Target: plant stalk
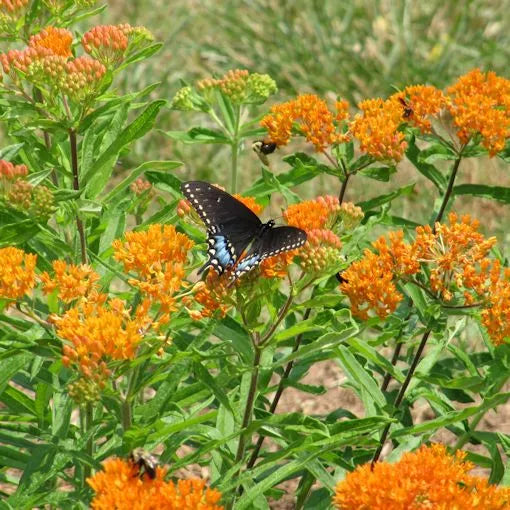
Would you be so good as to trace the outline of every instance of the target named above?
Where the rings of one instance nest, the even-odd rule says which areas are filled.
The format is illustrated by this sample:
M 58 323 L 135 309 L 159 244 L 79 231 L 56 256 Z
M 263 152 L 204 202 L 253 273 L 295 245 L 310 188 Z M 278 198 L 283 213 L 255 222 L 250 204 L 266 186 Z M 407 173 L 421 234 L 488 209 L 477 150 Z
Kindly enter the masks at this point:
M 413 376 L 422 354 L 432 330 L 428 329 L 423 336 L 408 372 L 405 380 L 398 394 L 394 404 L 395 412 L 399 409 L 411 380 Z M 375 453 L 371 463 L 372 464 L 372 468 L 379 459 L 381 453 L 387 438 L 391 426 L 391 422 L 385 426 L 382 434 L 378 448 Z
M 235 194 L 237 190 L 237 178 L 239 146 L 239 129 L 241 112 L 239 106 L 234 107 L 235 114 L 234 131 L 231 142 L 231 194 Z
M 349 179 L 351 175 L 352 174 L 347 173 L 346 172 L 344 182 L 343 180 L 339 195 L 339 200 L 340 206 L 343 202 L 344 198 Z
M 71 157 L 73 177 L 73 189 L 77 191 L 80 189 L 78 164 L 77 141 L 76 133 L 74 129 L 69 129 L 69 136 L 71 151 Z M 86 242 L 83 222 L 79 217 L 77 212 L 76 223 L 80 241 L 81 255 L 81 260 L 82 264 L 87 264 Z
M 91 402 L 87 402 L 85 409 L 85 429 L 88 434 L 93 426 L 93 405 Z M 87 441 L 86 446 L 86 453 L 92 458 L 94 454 L 94 442 L 93 437 L 91 434 Z M 91 469 L 89 465 L 84 465 L 84 477 L 85 479 L 89 477 L 91 473 Z
M 288 378 L 289 377 L 293 367 L 294 362 L 292 359 L 286 366 L 283 374 L 279 382 L 277 389 L 270 406 L 269 411 L 270 414 L 274 414 L 279 402 L 285 388 L 285 383 Z M 260 450 L 265 439 L 265 436 L 259 435 L 255 448 L 247 464 L 247 468 L 249 469 L 253 467 L 258 457 Z M 299 348 L 304 334 L 300 333 L 296 338 L 292 351 L 294 354 Z M 303 320 L 307 320 L 309 317 L 311 312 L 311 308 L 307 308 L 303 316 Z
M 445 211 L 452 193 L 455 180 L 457 173 L 462 157 L 462 151 L 458 156 L 453 165 L 446 191 L 441 204 L 440 208 L 436 217 L 434 221 L 433 228 L 434 233 L 435 231 L 435 224 L 442 221 L 443 217 Z

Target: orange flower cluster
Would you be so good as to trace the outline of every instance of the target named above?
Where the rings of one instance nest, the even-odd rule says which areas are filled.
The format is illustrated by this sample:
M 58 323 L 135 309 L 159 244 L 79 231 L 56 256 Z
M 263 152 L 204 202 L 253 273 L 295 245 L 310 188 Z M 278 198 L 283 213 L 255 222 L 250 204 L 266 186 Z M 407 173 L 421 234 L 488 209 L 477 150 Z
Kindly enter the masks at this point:
M 490 156 L 493 156 L 505 148 L 506 139 L 510 136 L 510 80 L 497 76 L 494 72 L 482 73 L 479 69 L 475 69 L 461 77 L 448 91 L 450 98 L 449 109 L 453 117 L 454 124 L 458 127 L 457 135 L 463 144 L 467 144 L 474 135 L 480 135 L 482 144 L 489 152 Z
M 497 259 L 493 264 L 489 276 L 489 280 L 484 307 L 481 311 L 481 321 L 495 345 L 501 344 L 510 338 L 510 269 L 506 268 L 501 276 L 501 269 L 499 261 Z
M 326 195 L 317 198 L 313 200 L 304 201 L 290 206 L 284 211 L 283 215 L 287 223 L 292 226 L 308 231 L 318 229 L 331 228 L 334 224 L 342 208 L 337 197 Z
M 32 290 L 35 284 L 35 268 L 37 259 L 36 255 L 27 253 L 20 249 L 13 247 L 0 248 L 0 298 L 14 300 L 21 298 Z
M 152 224 L 147 231 L 133 232 L 126 232 L 125 241 L 115 240 L 113 244 L 115 259 L 123 263 L 125 271 L 133 271 L 138 274 L 138 278 L 130 278 L 129 283 L 140 290 L 143 294 L 161 305 L 162 311 L 169 312 L 175 309 L 175 294 L 186 285 L 184 268 L 188 253 L 194 243 L 185 234 L 177 233 L 173 225 L 166 225 Z
M 48 294 L 58 290 L 58 298 L 64 302 L 68 303 L 76 299 L 88 296 L 94 291 L 98 291 L 98 284 L 99 276 L 89 265 L 78 265 L 68 264 L 62 260 L 55 260 L 52 264 L 54 272 L 54 277 L 51 277 L 47 272 L 43 272 L 39 277 L 43 285 L 43 293 Z
M 484 294 L 486 290 L 485 283 L 488 276 L 487 272 L 491 263 L 487 256 L 490 250 L 496 243 L 496 237 L 486 238 L 477 231 L 480 223 L 466 215 L 462 217 L 460 222 L 455 214 L 451 213 L 449 217 L 450 225 L 436 223 L 435 232 L 433 232 L 430 226 L 416 227 L 415 255 L 420 262 L 430 266 L 430 286 L 433 291 L 439 293 L 445 301 L 450 301 L 453 297 L 453 290 L 463 288 L 472 290 L 478 294 Z M 473 302 L 472 297 L 467 297 L 468 305 Z M 465 296 L 470 296 L 466 292 Z
M 369 319 L 369 313 L 372 309 L 382 319 L 394 311 L 403 297 L 397 290 L 394 282 L 393 267 L 393 257 L 383 257 L 367 249 L 362 259 L 351 264 L 342 274 L 345 281 L 339 287 L 350 299 L 352 314 L 364 320 Z
M 22 178 L 18 178 L 8 183 L 0 181 L 0 196 L 4 195 L 7 203 L 11 208 L 24 212 L 36 219 L 42 220 L 48 219 L 55 210 L 53 193 L 49 188 L 41 184 L 35 186 Z
M 363 114 L 357 114 L 349 126 L 349 130 L 353 137 L 359 141 L 361 151 L 370 155 L 377 160 L 396 162 L 400 161 L 404 154 L 407 144 L 403 133 L 398 130 L 402 122 L 402 106 L 394 99 L 384 100 L 377 98 L 363 101 L 358 105 Z
M 333 502 L 338 510 L 422 510 L 426 509 L 445 510 L 459 509 L 466 510 L 498 510 L 510 507 L 510 489 L 490 485 L 487 479 L 467 474 L 474 466 L 465 460 L 466 453 L 458 452 L 454 456 L 449 454 L 444 445 L 434 444 L 430 446 L 423 446 L 415 452 L 405 453 L 399 461 L 394 464 L 379 462 L 371 469 L 370 463 L 359 466 L 337 485 Z
M 199 479 L 179 480 L 175 483 L 171 481 L 167 482 L 164 480 L 167 470 L 156 466 L 156 475 L 153 479 L 144 475 L 139 477 L 139 471 L 136 465 L 126 460 L 114 458 L 103 462 L 103 470 L 88 478 L 87 482 L 96 493 L 91 503 L 92 510 L 129 510 L 133 509 L 142 510 L 164 509 L 169 510 L 223 510 L 224 507 L 218 504 L 222 494 L 214 489 L 207 488 L 204 481 Z
M 448 302 L 454 299 L 461 302 L 461 307 L 477 304 L 482 307 L 481 318 L 494 344 L 500 344 L 510 337 L 510 269 L 501 270 L 500 262 L 489 258 L 489 252 L 496 243 L 496 237 L 486 238 L 478 231 L 479 224 L 466 215 L 460 219 L 452 212 L 449 216 L 449 224 L 436 223 L 434 231 L 430 226 L 417 227 L 415 241 L 411 244 L 404 243 L 402 231 L 390 233 L 388 241 L 384 236 L 373 243 L 376 252 L 365 250 L 363 258 L 353 263 L 342 275 L 347 280 L 340 285 L 341 290 L 349 297 L 353 314 L 362 319 L 367 319 L 371 310 L 383 319 L 393 312 L 403 296 L 396 290 L 395 280 L 413 281 L 411 277 L 418 274 L 422 276 L 422 282 L 427 280 L 430 291 L 443 301 Z
M 341 257 L 340 253 L 342 245 L 340 239 L 333 230 L 341 216 L 343 211 L 348 210 L 343 206 L 341 206 L 337 197 L 326 195 L 315 199 L 291 205 L 283 214 L 288 224 L 305 230 L 308 236 L 306 244 L 299 250 L 301 268 L 309 272 L 325 272 L 331 267 L 338 263 Z
M 5 13 L 15 13 L 25 8 L 29 2 L 29 0 L 0 0 L 0 12 Z
M 72 56 L 71 50 L 72 40 L 73 40 L 72 33 L 66 29 L 60 28 L 56 28 L 51 26 L 44 29 L 39 33 L 31 37 L 29 41 L 29 47 L 38 48 L 45 48 L 49 50 L 50 54 L 67 58 Z
M 102 385 L 104 380 L 111 374 L 106 364 L 108 360 L 126 360 L 134 358 L 137 347 L 142 340 L 143 333 L 151 324 L 148 316 L 149 302 L 145 301 L 137 308 L 132 319 L 130 311 L 123 300 L 111 298 L 108 302 L 105 294 L 92 293 L 89 297 L 80 300 L 78 304 L 60 316 L 52 315 L 49 319 L 55 324 L 58 335 L 70 343 L 63 346 L 63 362 L 65 366 L 74 366 L 80 371 L 82 375 Z
M 101 82 L 106 72 L 105 66 L 97 60 L 84 56 L 76 58 L 71 58 L 72 34 L 68 30 L 49 26 L 30 38 L 29 44 L 24 50 L 12 50 L 0 56 L 0 61 L 3 71 L 7 75 L 19 86 L 21 85 L 19 72 L 23 73 L 23 77 L 51 95 L 62 92 L 75 102 L 84 102 L 99 93 Z
M 143 179 L 143 178 L 139 178 L 132 182 L 130 186 L 130 190 L 136 195 L 140 195 L 149 190 L 153 187 L 152 186 L 150 182 Z
M 431 131 L 432 125 L 429 117 L 437 116 L 442 109 L 446 106 L 446 98 L 442 91 L 433 86 L 421 85 L 407 86 L 404 91 L 396 93 L 389 98 L 399 101 L 402 112 L 402 119 L 411 125 L 417 127 L 423 133 L 427 133 Z
M 66 63 L 65 68 L 65 74 L 59 83 L 61 90 L 76 102 L 83 102 L 99 93 L 101 81 L 106 72 L 105 66 L 98 61 L 87 56 L 82 56 Z
M 129 42 L 128 35 L 131 27 L 126 23 L 121 25 L 100 25 L 94 27 L 83 35 L 82 40 L 82 45 L 86 52 L 91 55 L 107 67 L 115 67 L 119 65 L 124 58 Z
M 337 126 L 335 122 L 342 121 L 348 117 L 348 104 L 344 101 L 337 101 L 337 112 L 336 116 L 329 110 L 325 101 L 313 94 L 299 95 L 296 99 L 287 102 L 275 105 L 271 108 L 270 113 L 261 119 L 261 125 L 268 130 L 270 140 L 279 146 L 288 144 L 294 128 L 305 137 L 307 141 L 313 144 L 317 152 L 324 152 L 327 147 L 345 140 L 345 136 L 337 131 Z
M 10 34 L 15 34 L 18 28 L 17 23 L 25 13 L 29 0 L 0 0 L 0 32 Z
M 28 170 L 26 166 L 22 164 L 20 165 L 15 165 L 8 161 L 0 160 L 0 179 L 13 180 L 21 177 L 22 178 L 28 176 Z
M 200 305 L 200 309 L 189 309 L 189 314 L 192 319 L 197 320 L 213 317 L 216 313 L 219 317 L 224 317 L 232 305 L 228 299 L 230 292 L 228 288 L 228 280 L 220 277 L 216 272 L 211 270 L 207 274 L 205 281 L 196 284 L 193 290 L 193 297 L 187 296 L 182 300 L 186 307 L 194 303 Z

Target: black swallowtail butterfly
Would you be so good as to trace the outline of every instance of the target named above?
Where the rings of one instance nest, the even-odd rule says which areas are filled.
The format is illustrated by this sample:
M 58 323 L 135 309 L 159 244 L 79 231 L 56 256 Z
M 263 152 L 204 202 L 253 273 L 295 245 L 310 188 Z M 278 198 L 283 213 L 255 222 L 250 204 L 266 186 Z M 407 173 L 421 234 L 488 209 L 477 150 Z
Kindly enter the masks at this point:
M 191 181 L 182 184 L 181 189 L 183 193 L 204 222 L 207 228 L 208 260 L 199 273 L 212 266 L 221 275 L 227 270 L 232 270 L 231 278 L 234 280 L 255 267 L 268 257 L 300 247 L 306 242 L 307 236 L 305 232 L 298 228 L 287 226 L 275 227 L 273 219 L 264 224 L 249 208 L 229 194 L 206 182 L 198 181 Z

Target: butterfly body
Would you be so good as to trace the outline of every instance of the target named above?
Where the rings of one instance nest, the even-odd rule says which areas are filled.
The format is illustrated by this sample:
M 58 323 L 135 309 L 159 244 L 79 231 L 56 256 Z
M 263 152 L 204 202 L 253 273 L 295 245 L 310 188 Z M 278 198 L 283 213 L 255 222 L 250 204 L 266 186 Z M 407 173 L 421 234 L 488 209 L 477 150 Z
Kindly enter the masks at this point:
M 234 280 L 255 267 L 267 258 L 282 252 L 298 248 L 306 242 L 306 233 L 301 229 L 285 226 L 276 228 L 273 220 L 263 223 L 255 213 L 234 197 L 211 184 L 201 181 L 190 181 L 183 184 L 181 188 L 184 194 L 207 227 L 208 260 L 199 272 L 206 271 L 210 266 L 221 275 L 226 271 L 231 271 L 231 278 Z

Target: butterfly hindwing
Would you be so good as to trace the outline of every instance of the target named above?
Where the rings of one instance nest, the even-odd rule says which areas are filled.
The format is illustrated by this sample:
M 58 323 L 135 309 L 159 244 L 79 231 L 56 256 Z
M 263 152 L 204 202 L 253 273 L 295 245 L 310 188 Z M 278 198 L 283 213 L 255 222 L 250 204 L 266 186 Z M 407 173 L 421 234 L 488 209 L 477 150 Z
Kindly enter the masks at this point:
M 252 246 L 243 258 L 237 265 L 234 272 L 234 278 L 239 278 L 242 274 L 251 270 L 267 258 L 298 248 L 304 245 L 307 239 L 306 233 L 299 228 L 287 226 L 282 226 L 265 230 L 263 234 Z

